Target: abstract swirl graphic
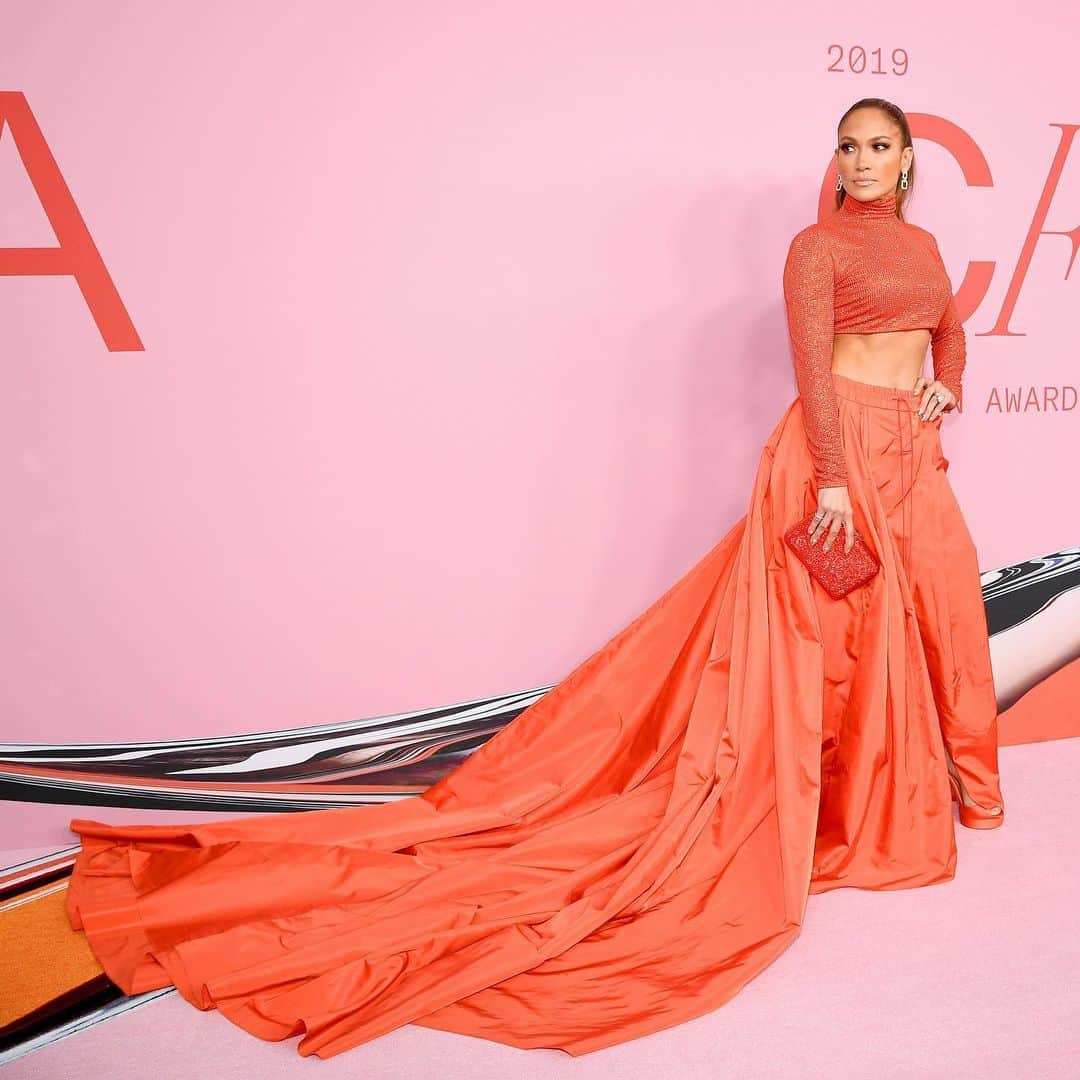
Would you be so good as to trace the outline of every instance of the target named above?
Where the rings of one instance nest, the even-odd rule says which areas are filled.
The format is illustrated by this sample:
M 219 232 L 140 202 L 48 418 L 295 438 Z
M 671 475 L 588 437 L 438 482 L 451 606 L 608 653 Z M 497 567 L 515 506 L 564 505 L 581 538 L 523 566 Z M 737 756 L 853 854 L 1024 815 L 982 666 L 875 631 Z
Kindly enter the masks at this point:
M 1040 558 L 1035 558 L 997 570 L 985 572 L 980 577 L 991 635 L 1003 632 L 1035 617 L 1049 606 L 1061 594 L 1080 585 L 1080 546 L 1064 549 Z
M 334 808 L 387 801 L 417 794 L 450 772 L 465 757 L 553 687 L 549 686 L 448 706 L 368 718 L 340 724 L 201 739 L 89 745 L 0 744 L 0 799 L 26 802 L 248 813 Z M 1026 649 L 1047 639 L 1038 669 L 1004 673 L 1008 661 L 994 657 L 1002 675 L 999 698 L 1004 707 L 1077 655 L 1079 633 L 1063 643 L 1061 631 L 1039 635 L 1040 621 L 1058 599 L 1080 586 L 1080 546 L 981 574 L 990 635 L 1027 633 Z
M 0 798 L 21 801 L 248 813 L 321 809 L 357 805 L 407 797 L 425 790 L 552 687 L 546 687 L 427 710 L 379 716 L 340 724 L 201 739 L 88 745 L 0 744 Z

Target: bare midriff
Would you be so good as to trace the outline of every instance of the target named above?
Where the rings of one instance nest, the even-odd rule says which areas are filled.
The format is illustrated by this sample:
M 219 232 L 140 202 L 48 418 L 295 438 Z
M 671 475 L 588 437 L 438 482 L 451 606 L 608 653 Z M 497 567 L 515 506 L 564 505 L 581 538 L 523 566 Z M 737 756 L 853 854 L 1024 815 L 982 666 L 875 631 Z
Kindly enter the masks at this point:
M 916 379 L 922 374 L 931 338 L 928 328 L 874 333 L 838 333 L 834 337 L 831 371 L 860 382 L 909 390 L 913 388 Z

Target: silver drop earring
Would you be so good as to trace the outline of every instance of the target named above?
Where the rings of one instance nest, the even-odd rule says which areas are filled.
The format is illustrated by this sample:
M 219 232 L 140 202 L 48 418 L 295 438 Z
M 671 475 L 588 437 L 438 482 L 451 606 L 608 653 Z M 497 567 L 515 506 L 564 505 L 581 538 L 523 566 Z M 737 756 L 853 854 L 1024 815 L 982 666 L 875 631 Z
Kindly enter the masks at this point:
M 835 191 L 840 191 L 843 186 L 842 179 L 838 173 Z
M 900 187 L 905 191 L 908 187 L 908 170 L 906 169 L 902 171 L 901 182 Z

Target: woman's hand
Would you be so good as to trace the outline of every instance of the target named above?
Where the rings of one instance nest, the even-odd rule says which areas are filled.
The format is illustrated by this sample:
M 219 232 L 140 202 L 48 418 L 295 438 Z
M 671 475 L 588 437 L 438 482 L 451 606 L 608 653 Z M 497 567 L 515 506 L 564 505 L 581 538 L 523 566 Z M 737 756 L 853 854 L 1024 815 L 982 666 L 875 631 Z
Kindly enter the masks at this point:
M 920 376 L 916 381 L 913 390 L 914 394 L 922 393 L 922 400 L 916 410 L 920 418 L 926 422 L 935 419 L 946 411 L 950 411 L 956 407 L 956 399 L 954 394 L 939 381 L 928 379 L 924 376 Z
M 820 487 L 818 495 L 818 507 L 809 529 L 812 545 L 824 534 L 823 551 L 829 551 L 840 529 L 845 528 L 845 553 L 850 552 L 854 544 L 855 534 L 853 520 L 853 512 L 847 486 Z

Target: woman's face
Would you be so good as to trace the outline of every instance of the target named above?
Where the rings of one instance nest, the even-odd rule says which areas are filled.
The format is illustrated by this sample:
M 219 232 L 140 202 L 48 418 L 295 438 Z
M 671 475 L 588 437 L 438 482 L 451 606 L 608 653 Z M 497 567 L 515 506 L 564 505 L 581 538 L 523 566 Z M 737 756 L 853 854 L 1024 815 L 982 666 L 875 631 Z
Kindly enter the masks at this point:
M 837 169 L 843 183 L 846 195 L 865 202 L 896 191 L 902 171 L 910 166 L 913 155 L 912 147 L 903 147 L 900 132 L 890 117 L 876 109 L 859 109 L 845 119 L 839 130 L 838 146 L 835 153 Z

